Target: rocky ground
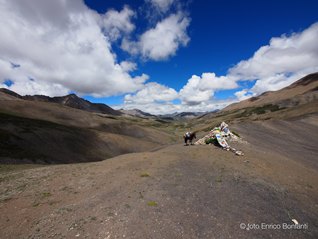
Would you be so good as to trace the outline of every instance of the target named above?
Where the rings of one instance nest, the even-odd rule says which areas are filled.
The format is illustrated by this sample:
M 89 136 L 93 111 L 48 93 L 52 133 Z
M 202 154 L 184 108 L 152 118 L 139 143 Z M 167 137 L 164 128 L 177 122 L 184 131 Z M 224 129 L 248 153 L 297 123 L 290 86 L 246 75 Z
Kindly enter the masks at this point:
M 305 119 L 287 122 L 256 122 L 232 125 L 233 129 L 243 137 L 246 143 L 231 143 L 232 146 L 242 150 L 246 155 L 238 156 L 212 145 L 200 146 L 184 146 L 181 142 L 149 152 L 127 154 L 95 163 L 89 163 L 49 166 L 32 168 L 2 166 L 0 176 L 0 238 L 168 238 L 318 238 L 318 202 L 316 148 L 317 118 L 313 117 L 305 120 L 306 128 L 302 123 Z M 283 229 L 283 222 L 290 226 L 295 224 L 291 221 L 295 218 L 304 229 Z M 302 127 L 311 132 L 310 136 L 300 141 L 296 136 L 300 134 Z M 290 145 L 291 150 L 286 150 L 286 142 Z M 303 130 L 305 137 L 307 131 Z

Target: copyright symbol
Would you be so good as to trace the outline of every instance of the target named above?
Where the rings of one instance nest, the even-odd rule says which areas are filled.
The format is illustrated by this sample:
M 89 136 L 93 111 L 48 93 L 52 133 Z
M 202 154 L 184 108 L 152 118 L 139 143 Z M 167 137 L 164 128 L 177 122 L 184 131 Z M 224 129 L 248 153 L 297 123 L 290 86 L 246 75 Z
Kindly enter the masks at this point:
M 245 223 L 241 223 L 240 226 L 241 229 L 246 229 L 246 224 Z

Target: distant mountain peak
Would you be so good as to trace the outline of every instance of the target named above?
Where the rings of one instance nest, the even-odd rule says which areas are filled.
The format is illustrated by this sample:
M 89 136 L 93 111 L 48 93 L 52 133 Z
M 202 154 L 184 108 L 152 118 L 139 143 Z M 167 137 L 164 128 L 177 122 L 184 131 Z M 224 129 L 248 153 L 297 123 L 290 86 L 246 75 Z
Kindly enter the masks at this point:
M 69 94 L 63 97 L 67 98 L 70 98 L 83 99 L 79 97 L 75 94 L 73 93 L 71 94 Z
M 5 88 L 0 88 L 0 92 L 4 93 L 11 96 L 21 99 L 22 97 L 22 96 L 16 93 L 15 92 Z
M 99 103 L 92 103 L 84 99 L 79 97 L 75 94 L 73 93 L 65 96 L 51 97 L 43 95 L 35 95 L 31 96 L 31 95 L 22 96 L 12 91 L 5 88 L 1 88 L 0 91 L 1 92 L 14 97 L 18 99 L 21 99 L 31 101 L 38 101 L 42 102 L 55 103 L 82 110 L 91 112 L 108 114 L 115 115 L 119 115 L 123 114 L 119 111 L 113 109 L 107 105 Z
M 127 115 L 140 117 L 145 118 L 152 118 L 156 117 L 156 116 L 149 113 L 143 111 L 139 109 L 133 109 L 129 110 L 121 109 L 120 112 L 122 112 L 122 113 Z

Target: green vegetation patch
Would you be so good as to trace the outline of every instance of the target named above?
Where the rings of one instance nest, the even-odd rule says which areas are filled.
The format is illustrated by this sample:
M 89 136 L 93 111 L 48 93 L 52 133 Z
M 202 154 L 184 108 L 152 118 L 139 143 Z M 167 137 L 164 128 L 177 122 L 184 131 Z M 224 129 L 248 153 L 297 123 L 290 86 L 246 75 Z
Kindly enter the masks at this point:
M 222 181 L 222 176 L 218 176 L 215 180 L 215 182 L 221 183 Z
M 46 198 L 51 196 L 53 195 L 49 192 L 44 192 L 41 194 L 42 198 Z
M 247 117 L 253 114 L 258 114 L 256 115 L 264 114 L 268 112 L 273 112 L 278 111 L 286 108 L 284 107 L 280 108 L 282 107 L 277 106 L 279 105 L 268 104 L 260 107 L 258 107 L 248 108 L 243 111 L 240 115 L 242 117 Z
M 32 207 L 37 207 L 41 204 L 38 202 L 34 202 L 32 205 Z
M 158 204 L 158 203 L 154 201 L 150 201 L 146 204 L 149 206 L 157 206 Z
M 216 138 L 208 138 L 210 139 L 206 139 L 205 142 L 207 144 L 216 144 L 217 142 Z
M 280 107 L 278 105 L 268 104 L 269 105 L 265 105 L 261 107 L 258 107 L 252 110 L 251 113 L 262 114 L 266 113 L 267 112 L 274 112 L 280 110 Z
M 140 177 L 150 177 L 149 173 L 145 172 L 144 172 L 140 174 Z

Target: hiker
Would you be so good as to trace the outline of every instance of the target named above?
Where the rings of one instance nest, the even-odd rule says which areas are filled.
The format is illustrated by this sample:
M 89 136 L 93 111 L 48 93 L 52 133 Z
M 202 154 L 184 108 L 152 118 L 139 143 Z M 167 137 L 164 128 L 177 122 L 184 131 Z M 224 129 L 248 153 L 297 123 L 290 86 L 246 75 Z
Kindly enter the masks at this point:
M 186 132 L 183 137 L 184 138 L 185 146 L 188 146 L 188 140 L 192 146 L 193 145 L 192 140 L 195 139 L 196 139 L 196 133 L 194 132 Z

